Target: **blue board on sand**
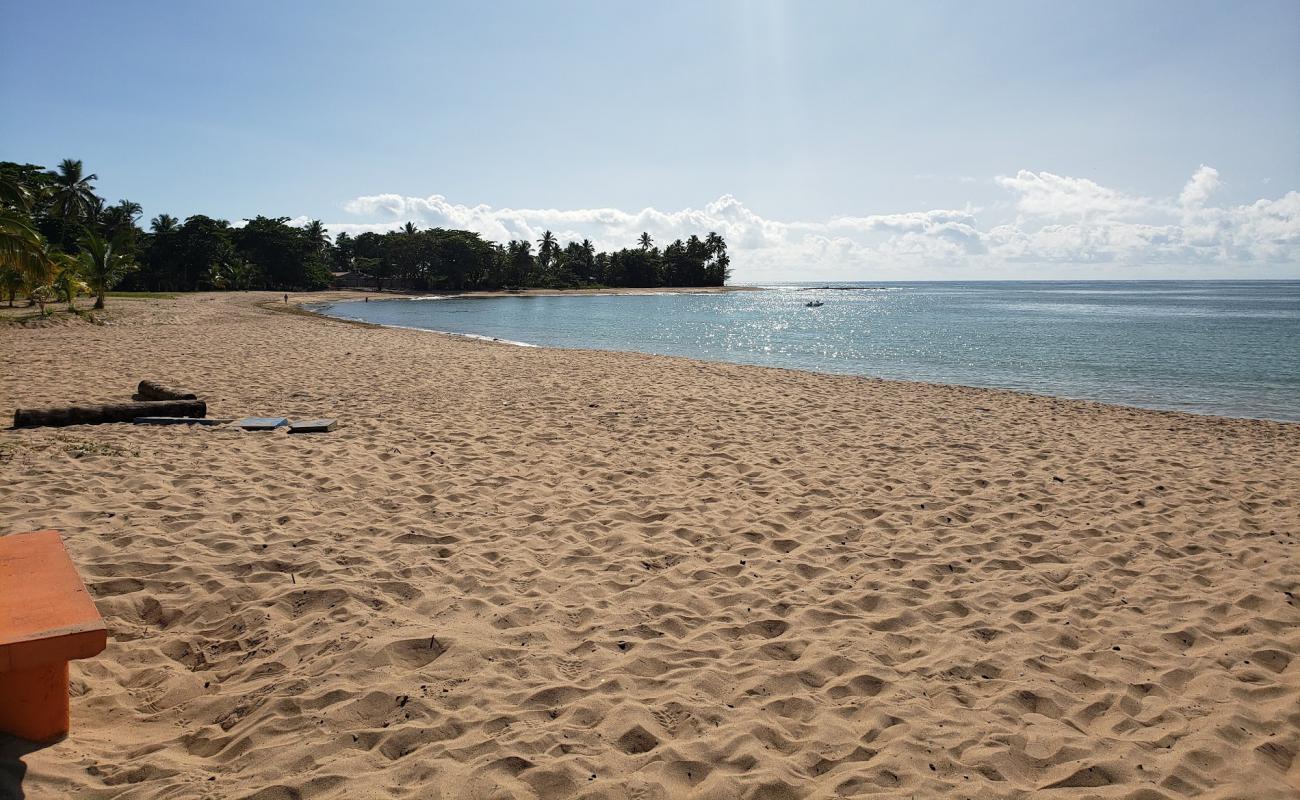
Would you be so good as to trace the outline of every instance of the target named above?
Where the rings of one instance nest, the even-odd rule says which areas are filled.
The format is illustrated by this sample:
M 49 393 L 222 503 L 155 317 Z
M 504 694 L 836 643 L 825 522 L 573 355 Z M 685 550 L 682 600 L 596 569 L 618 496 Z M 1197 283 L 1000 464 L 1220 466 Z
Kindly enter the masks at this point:
M 332 431 L 336 424 L 336 419 L 316 419 L 293 422 L 289 425 L 289 433 L 302 433 L 325 432 Z
M 151 417 L 137 417 L 132 421 L 137 425 L 203 425 L 208 426 L 229 424 L 232 420 L 228 419 L 202 418 L 149 416 Z
M 272 430 L 288 424 L 288 419 L 281 417 L 248 417 L 236 421 L 233 426 L 248 430 L 255 431 L 268 430 Z

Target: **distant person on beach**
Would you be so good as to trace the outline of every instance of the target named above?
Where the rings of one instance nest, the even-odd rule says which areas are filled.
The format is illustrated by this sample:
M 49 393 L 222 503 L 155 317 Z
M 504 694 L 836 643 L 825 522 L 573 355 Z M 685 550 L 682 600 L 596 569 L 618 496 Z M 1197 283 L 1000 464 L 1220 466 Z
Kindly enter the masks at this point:
M 284 301 L 287 305 L 288 300 L 288 296 L 286 293 L 284 296 Z

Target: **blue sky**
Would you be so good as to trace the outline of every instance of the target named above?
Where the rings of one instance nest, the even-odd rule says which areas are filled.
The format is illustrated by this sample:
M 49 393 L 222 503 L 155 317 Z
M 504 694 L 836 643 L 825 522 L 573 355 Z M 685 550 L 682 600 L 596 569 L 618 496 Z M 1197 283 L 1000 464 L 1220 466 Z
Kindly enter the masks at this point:
M 733 242 L 737 278 L 1206 277 L 1300 275 L 1300 3 L 1107 2 L 1063 3 L 655 2 L 433 4 L 412 2 L 33 3 L 1 0 L 0 92 L 11 114 L 0 131 L 0 159 L 51 164 L 68 155 L 83 159 L 104 195 L 141 201 L 147 215 L 203 213 L 233 219 L 259 214 L 322 219 L 337 230 L 383 229 L 411 219 L 422 225 L 465 225 L 495 237 L 532 236 L 545 227 L 619 247 L 643 227 L 662 240 L 705 226 L 720 228 Z

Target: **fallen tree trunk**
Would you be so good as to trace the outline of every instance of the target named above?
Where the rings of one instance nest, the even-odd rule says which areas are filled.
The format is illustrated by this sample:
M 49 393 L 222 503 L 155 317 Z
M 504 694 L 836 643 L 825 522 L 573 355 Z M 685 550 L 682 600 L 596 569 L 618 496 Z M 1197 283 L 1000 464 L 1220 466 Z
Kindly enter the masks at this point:
M 58 427 L 71 425 L 133 422 L 137 417 L 158 416 L 187 417 L 200 418 L 206 416 L 206 402 L 199 400 L 173 400 L 169 401 L 151 401 L 97 405 L 80 405 L 39 409 L 17 409 L 14 415 L 14 427 Z
M 137 393 L 134 399 L 142 401 L 187 400 L 197 400 L 198 398 L 195 393 L 167 386 L 151 380 L 142 380 L 138 386 Z

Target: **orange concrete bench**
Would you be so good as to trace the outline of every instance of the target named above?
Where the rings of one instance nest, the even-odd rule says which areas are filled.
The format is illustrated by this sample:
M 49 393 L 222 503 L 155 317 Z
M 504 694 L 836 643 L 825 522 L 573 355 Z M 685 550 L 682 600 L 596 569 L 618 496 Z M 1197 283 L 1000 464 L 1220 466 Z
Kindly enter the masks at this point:
M 69 731 L 68 661 L 96 655 L 105 649 L 107 638 L 105 625 L 70 559 L 56 530 L 0 536 L 0 730 L 29 740 L 48 741 L 62 737 Z

